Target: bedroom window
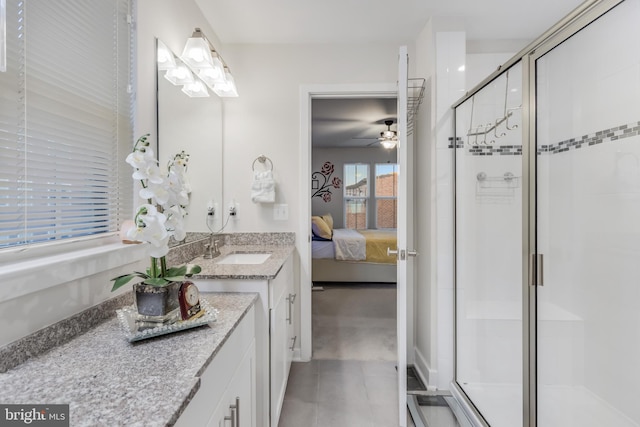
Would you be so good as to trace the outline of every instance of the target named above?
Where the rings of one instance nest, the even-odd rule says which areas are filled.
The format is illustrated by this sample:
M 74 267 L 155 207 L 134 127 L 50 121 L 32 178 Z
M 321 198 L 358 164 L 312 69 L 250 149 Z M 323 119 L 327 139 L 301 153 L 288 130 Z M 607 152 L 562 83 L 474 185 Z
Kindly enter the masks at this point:
M 376 214 L 376 229 L 393 229 L 397 228 L 397 202 L 398 180 L 398 164 L 385 163 L 387 164 L 375 164 L 375 192 Z
M 345 228 L 356 229 L 366 229 L 368 221 L 367 214 L 367 204 L 369 197 L 369 185 L 368 181 L 369 175 L 369 165 L 365 164 L 344 164 L 344 202 Z

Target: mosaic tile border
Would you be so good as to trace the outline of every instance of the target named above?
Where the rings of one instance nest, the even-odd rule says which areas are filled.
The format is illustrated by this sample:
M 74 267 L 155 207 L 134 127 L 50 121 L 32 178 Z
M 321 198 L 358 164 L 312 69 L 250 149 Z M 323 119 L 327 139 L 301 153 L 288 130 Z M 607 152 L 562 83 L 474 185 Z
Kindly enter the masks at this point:
M 640 121 L 638 121 L 599 131 L 576 138 L 565 140 L 555 144 L 541 145 L 538 154 L 545 153 L 555 154 L 591 146 L 598 144 L 610 142 L 635 136 L 640 135 Z
M 572 138 L 552 144 L 542 145 L 536 154 L 540 155 L 544 153 L 552 154 L 556 154 L 588 147 L 602 143 L 606 143 L 640 135 L 640 121 L 638 121 L 599 131 L 576 138 Z M 473 145 L 468 147 L 468 153 L 471 155 L 481 156 L 504 155 L 522 155 L 522 146 L 514 145 L 497 145 L 493 146 L 481 145 Z M 466 148 L 462 138 L 456 137 L 455 149 Z M 450 136 L 449 140 L 448 148 L 454 148 L 454 138 Z

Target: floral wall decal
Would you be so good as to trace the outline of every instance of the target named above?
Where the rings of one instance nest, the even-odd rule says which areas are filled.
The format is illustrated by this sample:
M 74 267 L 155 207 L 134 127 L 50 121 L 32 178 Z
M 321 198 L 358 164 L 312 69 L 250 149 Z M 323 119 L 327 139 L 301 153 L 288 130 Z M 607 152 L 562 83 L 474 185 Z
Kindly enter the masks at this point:
M 314 190 L 312 197 L 321 197 L 325 203 L 331 202 L 331 189 L 339 189 L 342 183 L 341 179 L 338 176 L 331 178 L 331 176 L 334 172 L 334 165 L 330 162 L 325 162 L 320 171 L 316 171 L 312 173 L 312 190 Z

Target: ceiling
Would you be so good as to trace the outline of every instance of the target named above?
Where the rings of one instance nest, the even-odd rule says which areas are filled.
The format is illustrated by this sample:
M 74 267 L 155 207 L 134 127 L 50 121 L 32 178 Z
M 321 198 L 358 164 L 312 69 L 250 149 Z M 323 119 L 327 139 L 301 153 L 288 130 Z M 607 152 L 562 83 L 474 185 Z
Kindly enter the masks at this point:
M 378 139 L 380 132 L 387 130 L 384 120 L 394 120 L 390 130 L 396 130 L 396 117 L 397 103 L 396 98 L 355 98 L 331 99 L 320 98 L 312 100 L 311 114 L 312 118 L 312 144 L 314 148 L 345 147 L 363 147 L 380 146 Z
M 490 46 L 501 40 L 519 41 L 518 46 L 524 47 L 528 41 L 533 40 L 582 3 L 582 0 L 393 0 L 324 0 L 320 1 L 306 0 L 195 0 L 222 43 L 270 43 L 281 44 L 330 43 L 352 44 L 363 43 L 386 43 L 409 44 L 414 42 L 430 17 L 438 17 L 454 23 L 457 29 L 464 30 L 468 41 L 487 41 Z M 313 101 L 312 116 L 313 147 L 346 146 L 357 147 L 374 146 L 381 131 L 385 130 L 384 119 L 395 119 L 396 99 L 318 99 Z
M 469 40 L 524 39 L 532 40 L 580 4 L 583 0 L 393 0 L 325 0 L 321 1 L 303 0 L 244 0 L 240 1 L 224 0 L 196 0 L 201 9 L 222 43 L 353 43 L 390 42 L 410 43 L 414 42 L 430 16 L 454 18 L 463 26 Z

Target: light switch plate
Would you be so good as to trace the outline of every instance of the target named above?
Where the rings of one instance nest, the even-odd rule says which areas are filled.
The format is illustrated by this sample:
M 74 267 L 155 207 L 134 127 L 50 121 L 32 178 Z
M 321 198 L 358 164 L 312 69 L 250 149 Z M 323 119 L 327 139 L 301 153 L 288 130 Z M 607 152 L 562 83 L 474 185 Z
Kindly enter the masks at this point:
M 274 204 L 273 207 L 273 216 L 274 220 L 288 220 L 288 204 Z

